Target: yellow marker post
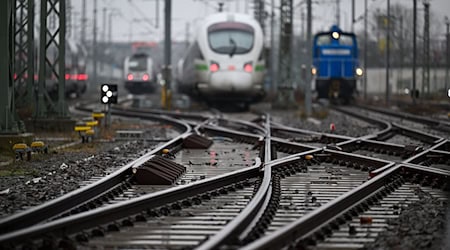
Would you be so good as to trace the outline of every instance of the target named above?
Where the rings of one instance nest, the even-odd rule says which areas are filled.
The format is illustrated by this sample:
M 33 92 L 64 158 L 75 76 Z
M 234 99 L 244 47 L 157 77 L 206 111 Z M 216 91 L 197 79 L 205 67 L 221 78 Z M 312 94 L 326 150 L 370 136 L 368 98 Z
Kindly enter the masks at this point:
M 95 134 L 95 131 L 92 129 L 90 129 L 85 132 L 86 135 L 90 135 L 91 136 Z
M 89 126 L 75 126 L 74 131 L 79 132 L 83 132 L 91 129 L 91 127 Z
M 30 146 L 31 146 L 32 150 L 36 152 L 41 152 L 48 153 L 48 148 L 43 141 L 36 141 L 32 142 Z
M 92 116 L 94 119 L 94 121 L 95 119 L 98 123 L 99 128 L 101 125 L 101 121 L 105 116 L 105 114 L 101 112 L 94 112 L 93 111 Z
M 41 148 L 45 146 L 45 143 L 42 141 L 35 141 L 31 143 L 31 147 L 34 148 Z
M 15 151 L 16 155 L 16 157 L 20 158 L 20 160 L 23 160 L 23 156 L 25 152 L 27 155 L 27 160 L 30 161 L 31 159 L 31 151 L 29 147 L 24 143 L 18 143 L 13 145 L 13 150 Z
M 94 121 L 89 121 L 85 123 L 87 125 L 85 126 L 93 127 L 98 126 L 98 121 L 96 120 Z
M 24 143 L 18 143 L 13 145 L 13 150 L 24 150 L 28 148 L 28 146 Z
M 94 112 L 93 114 L 92 112 L 92 117 L 95 119 L 100 119 L 105 117 L 105 114 L 101 112 Z
M 166 88 L 164 84 L 161 89 L 161 104 L 162 108 L 165 108 L 166 106 Z

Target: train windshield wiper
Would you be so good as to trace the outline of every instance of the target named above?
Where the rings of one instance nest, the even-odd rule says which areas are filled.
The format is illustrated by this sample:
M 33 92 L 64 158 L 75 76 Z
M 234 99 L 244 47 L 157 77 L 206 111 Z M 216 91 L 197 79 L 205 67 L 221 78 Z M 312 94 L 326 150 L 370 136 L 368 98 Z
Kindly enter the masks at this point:
M 237 49 L 237 45 L 235 41 L 230 37 L 229 40 L 231 45 L 233 46 L 230 52 L 229 56 L 232 57 L 235 53 Z

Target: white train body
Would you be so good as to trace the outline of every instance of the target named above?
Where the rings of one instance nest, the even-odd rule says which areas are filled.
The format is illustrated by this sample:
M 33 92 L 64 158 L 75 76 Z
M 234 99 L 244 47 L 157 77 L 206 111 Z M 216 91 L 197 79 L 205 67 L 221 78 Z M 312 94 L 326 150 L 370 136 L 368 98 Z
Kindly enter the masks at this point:
M 130 93 L 135 94 L 150 93 L 154 92 L 157 86 L 155 69 L 153 61 L 151 57 L 145 54 L 136 54 L 127 57 L 124 62 L 124 77 L 125 87 Z
M 208 102 L 225 102 L 229 101 L 240 102 L 247 104 L 261 100 L 265 95 L 263 86 L 265 67 L 263 37 L 262 29 L 255 19 L 248 15 L 233 13 L 218 13 L 205 18 L 198 30 L 195 40 L 190 46 L 185 56 L 178 62 L 176 75 L 180 90 L 192 96 L 197 97 Z

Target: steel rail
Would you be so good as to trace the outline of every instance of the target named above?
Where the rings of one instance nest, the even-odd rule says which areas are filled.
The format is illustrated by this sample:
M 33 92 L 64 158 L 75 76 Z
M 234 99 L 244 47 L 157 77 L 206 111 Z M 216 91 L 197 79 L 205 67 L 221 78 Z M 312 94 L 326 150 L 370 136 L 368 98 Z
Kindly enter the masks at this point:
M 445 144 L 449 142 L 446 140 L 444 140 L 439 143 L 426 150 L 425 150 L 420 153 L 409 158 L 404 161 L 404 163 L 409 163 L 416 164 L 423 161 L 428 157 L 425 156 L 431 152 L 438 149 Z M 446 152 L 445 150 L 444 152 Z
M 272 179 L 271 167 L 265 163 L 270 162 L 272 157 L 272 151 L 270 131 L 270 116 L 266 115 L 265 137 L 264 140 L 265 143 L 263 153 L 264 151 L 264 164 L 262 171 L 263 171 L 263 178 L 258 190 L 250 202 L 240 213 L 215 235 L 211 237 L 197 248 L 197 250 L 217 249 L 222 245 L 226 243 L 229 244 L 239 244 L 239 235 L 247 229 L 256 223 L 261 215 L 260 211 L 264 211 L 265 209 L 264 204 L 268 205 L 266 201 L 271 194 L 270 186 Z
M 322 133 L 314 131 L 306 130 L 295 128 L 289 127 L 278 123 L 272 122 L 272 128 L 271 126 L 272 131 L 282 131 L 300 134 L 310 135 L 314 135 L 320 137 L 324 137 L 329 138 L 333 140 L 341 142 L 353 139 L 353 137 L 346 136 L 342 135 L 326 133 Z
M 190 126 L 183 122 L 178 121 L 173 118 L 146 114 L 132 113 L 122 111 L 114 111 L 115 114 L 123 116 L 139 117 L 147 119 L 151 119 L 170 123 L 180 129 L 185 129 L 184 133 L 161 145 L 133 161 L 125 165 L 113 173 L 91 184 L 68 193 L 60 197 L 32 208 L 27 210 L 10 216 L 0 220 L 0 233 L 5 233 L 32 225 L 36 223 L 44 221 L 52 217 L 62 213 L 103 193 L 109 190 L 126 179 L 126 177 L 132 174 L 132 168 L 143 164 L 151 158 L 155 154 L 161 154 L 162 150 L 166 148 L 178 148 L 182 143 L 184 139 L 192 133 Z
M 243 126 L 247 127 L 247 130 L 254 130 L 251 132 L 258 132 L 258 134 L 263 135 L 267 134 L 266 133 L 265 129 L 256 124 L 255 124 L 251 122 L 241 120 L 231 119 L 218 118 L 219 124 L 219 125 L 223 126 L 223 124 L 225 124 L 229 126 L 233 124 L 241 127 Z
M 399 130 L 401 134 L 411 137 L 426 143 L 432 145 L 441 141 L 443 138 L 427 133 L 417 130 L 406 127 L 396 123 L 391 123 L 394 128 L 394 129 Z
M 258 144 L 264 140 L 264 136 L 252 134 L 250 133 L 238 131 L 226 128 L 213 126 L 207 124 L 200 126 L 200 129 L 214 133 L 214 134 L 223 135 L 250 143 L 254 144 Z
M 0 244 L 18 244 L 22 241 L 44 236 L 50 234 L 56 237 L 62 237 L 79 232 L 94 227 L 139 213 L 146 210 L 158 207 L 204 193 L 219 188 L 255 177 L 260 174 L 261 162 L 259 158 L 257 158 L 254 166 L 235 171 L 193 183 L 164 190 L 154 193 L 148 194 L 115 204 L 67 217 L 46 223 L 33 226 L 6 234 L 0 236 Z
M 172 117 L 176 118 L 185 119 L 200 120 L 202 121 L 210 119 L 214 117 L 214 116 L 209 115 L 205 115 L 192 113 L 180 112 L 164 110 L 152 109 L 142 109 L 126 107 L 115 106 L 114 105 L 113 110 L 124 111 L 130 111 L 142 113 L 152 114 L 163 115 Z
M 352 209 L 374 197 L 376 194 L 394 184 L 398 180 L 397 176 L 407 171 L 415 172 L 426 175 L 438 176 L 446 181 L 450 180 L 450 175 L 436 172 L 420 168 L 403 165 L 399 165 L 385 171 L 379 175 L 371 179 L 360 186 L 342 195 L 338 198 L 330 202 L 316 210 L 302 217 L 298 220 L 291 223 L 279 230 L 247 245 L 240 249 L 247 250 L 281 249 L 309 236 L 316 232 L 320 229 Z
M 342 148 L 343 151 L 349 152 L 353 152 L 360 149 L 365 150 L 383 153 L 385 154 L 406 157 L 410 156 L 415 153 L 421 152 L 423 149 L 422 147 L 418 147 L 407 145 L 403 145 L 391 143 L 381 141 L 358 139 L 348 141 L 337 144 L 338 147 Z
M 298 151 L 302 152 L 311 150 L 318 149 L 318 147 L 316 147 L 305 144 L 294 142 L 288 141 L 284 139 L 275 137 L 272 137 L 271 142 L 272 140 L 272 146 L 276 147 L 278 151 L 280 151 L 285 152 L 282 150 L 289 149 L 290 149 L 294 151 Z
M 387 122 L 382 120 L 376 119 L 353 112 L 343 108 L 339 108 L 335 107 L 333 109 L 342 113 L 359 118 L 360 119 L 369 123 L 378 124 L 382 129 L 382 130 L 370 135 L 365 136 L 364 139 L 371 139 L 382 140 L 380 141 L 386 140 L 392 137 L 393 135 L 392 126 L 391 124 Z
M 397 112 L 386 109 L 377 108 L 364 105 L 359 105 L 358 107 L 372 111 L 404 119 L 424 124 L 431 127 L 431 128 L 447 132 L 450 132 L 450 122 L 430 118 L 411 114 L 409 114 L 405 112 Z

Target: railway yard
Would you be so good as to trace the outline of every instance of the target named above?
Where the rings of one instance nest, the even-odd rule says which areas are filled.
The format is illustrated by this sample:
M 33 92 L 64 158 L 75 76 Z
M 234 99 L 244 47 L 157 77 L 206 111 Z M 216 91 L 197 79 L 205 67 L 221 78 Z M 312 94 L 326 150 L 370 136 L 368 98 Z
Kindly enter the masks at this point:
M 450 250 L 450 18 L 450 0 L 398 1 L 315 1 L 273 0 L 269 1 L 143 0 L 1 0 L 0 5 L 0 200 L 0 250 L 94 249 L 99 250 L 139 249 L 178 250 Z
M 132 99 L 125 99 L 112 108 L 112 123 L 106 128 L 100 123 L 93 138 L 82 143 L 76 132 L 65 134 L 36 134 L 48 147 L 48 154 L 34 152 L 30 159 L 2 160 L 0 191 L 0 249 L 300 249 L 448 249 L 450 163 L 449 122 L 438 108 L 434 116 L 411 114 L 400 110 L 373 108 L 377 105 L 315 107 L 315 118 L 305 119 L 299 110 L 277 110 L 264 103 L 256 104 L 247 112 L 226 112 L 205 108 L 169 111 L 153 107 L 132 107 Z M 78 119 L 91 115 L 98 105 L 73 103 L 71 109 Z

